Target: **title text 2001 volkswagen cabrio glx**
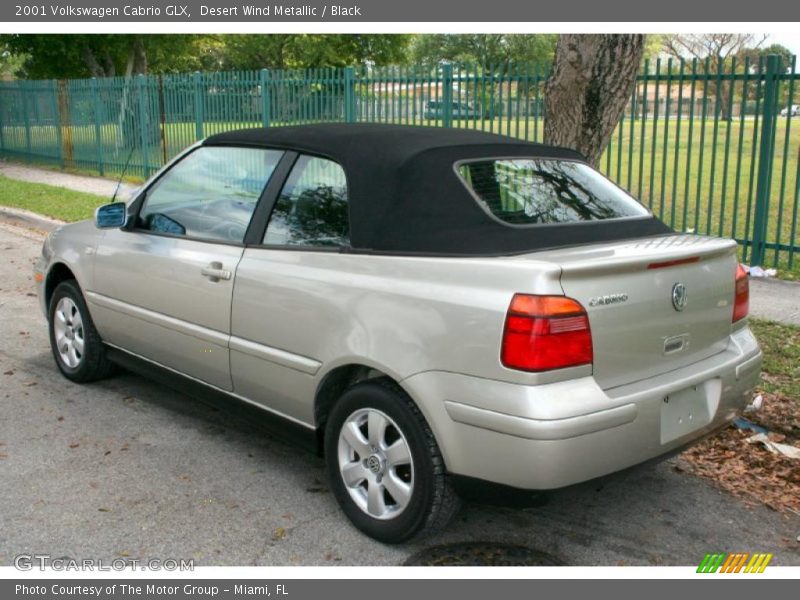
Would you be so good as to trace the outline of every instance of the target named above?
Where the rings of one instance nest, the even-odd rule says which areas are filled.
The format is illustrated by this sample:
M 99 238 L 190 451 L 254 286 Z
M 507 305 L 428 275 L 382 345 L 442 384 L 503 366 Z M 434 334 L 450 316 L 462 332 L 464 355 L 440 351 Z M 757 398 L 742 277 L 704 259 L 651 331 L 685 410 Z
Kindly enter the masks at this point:
M 384 542 L 399 542 L 447 522 L 458 504 L 453 482 L 460 477 L 527 489 L 553 489 L 598 477 L 673 451 L 725 425 L 750 397 L 760 371 L 761 351 L 747 326 L 748 282 L 730 240 L 674 233 L 634 199 L 594 170 L 576 152 L 479 132 L 363 124 L 250 129 L 215 135 L 191 147 L 155 175 L 129 204 L 115 203 L 98 208 L 95 221 L 63 226 L 46 240 L 39 265 L 40 294 L 57 366 L 72 381 L 87 382 L 108 375 L 113 356 L 133 357 L 277 414 L 318 435 L 336 499 L 357 528 Z

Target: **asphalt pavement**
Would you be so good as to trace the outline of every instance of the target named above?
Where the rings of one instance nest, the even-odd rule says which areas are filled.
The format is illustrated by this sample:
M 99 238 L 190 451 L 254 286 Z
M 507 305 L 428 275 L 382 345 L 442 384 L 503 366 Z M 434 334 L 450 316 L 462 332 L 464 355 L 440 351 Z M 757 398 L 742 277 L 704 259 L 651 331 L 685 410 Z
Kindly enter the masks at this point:
M 463 542 L 504 542 L 546 553 L 559 563 L 573 565 L 696 565 L 708 551 L 774 552 L 774 565 L 800 565 L 800 517 L 775 513 L 762 506 L 751 507 L 704 480 L 676 470 L 672 461 L 646 466 L 610 479 L 549 494 L 541 506 L 522 509 L 468 503 L 445 533 L 411 544 L 390 547 L 370 540 L 349 525 L 329 493 L 321 459 L 267 433 L 253 413 L 206 403 L 127 372 L 102 382 L 81 386 L 68 382 L 57 371 L 47 343 L 47 328 L 35 299 L 31 268 L 41 246 L 40 236 L 20 228 L 0 224 L 0 482 L 0 564 L 11 564 L 17 553 L 36 553 L 75 558 L 193 558 L 197 565 L 400 565 L 415 553 L 444 544 Z

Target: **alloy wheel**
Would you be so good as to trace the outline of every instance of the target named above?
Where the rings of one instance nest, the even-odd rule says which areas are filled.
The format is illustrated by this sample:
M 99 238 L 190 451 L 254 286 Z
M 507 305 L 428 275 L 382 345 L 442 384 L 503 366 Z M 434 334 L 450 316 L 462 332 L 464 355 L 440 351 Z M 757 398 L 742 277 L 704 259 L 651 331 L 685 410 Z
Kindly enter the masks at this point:
M 350 497 L 363 512 L 374 518 L 383 520 L 392 519 L 400 515 L 410 503 L 414 489 L 414 467 L 407 439 L 395 422 L 383 412 L 372 408 L 356 410 L 346 419 L 341 428 L 338 443 L 338 461 L 340 474 Z

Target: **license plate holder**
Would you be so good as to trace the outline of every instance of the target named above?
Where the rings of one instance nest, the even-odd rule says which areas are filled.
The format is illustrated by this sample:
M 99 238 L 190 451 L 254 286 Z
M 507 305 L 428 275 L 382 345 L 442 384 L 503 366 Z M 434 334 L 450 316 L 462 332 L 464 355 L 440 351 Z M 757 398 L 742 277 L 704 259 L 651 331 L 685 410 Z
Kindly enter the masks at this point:
M 679 438 L 708 425 L 711 421 L 712 413 L 707 392 L 709 387 L 702 384 L 698 384 L 669 394 L 664 396 L 661 405 L 661 443 L 664 444 Z

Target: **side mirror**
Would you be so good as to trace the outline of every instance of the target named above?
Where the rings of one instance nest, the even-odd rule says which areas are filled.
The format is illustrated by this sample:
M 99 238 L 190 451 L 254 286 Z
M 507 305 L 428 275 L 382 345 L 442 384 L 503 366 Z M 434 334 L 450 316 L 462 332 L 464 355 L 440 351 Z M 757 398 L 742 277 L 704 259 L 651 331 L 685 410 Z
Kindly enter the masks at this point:
M 95 212 L 94 220 L 96 228 L 104 229 L 121 228 L 126 224 L 127 218 L 127 205 L 123 202 L 116 202 L 104 205 L 97 208 Z

